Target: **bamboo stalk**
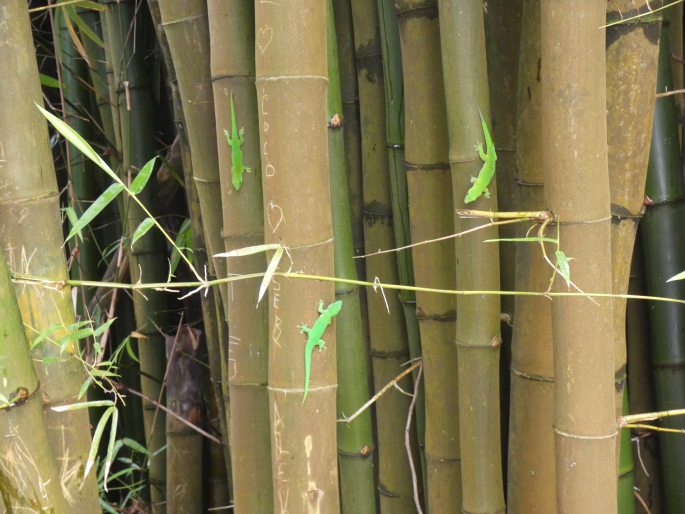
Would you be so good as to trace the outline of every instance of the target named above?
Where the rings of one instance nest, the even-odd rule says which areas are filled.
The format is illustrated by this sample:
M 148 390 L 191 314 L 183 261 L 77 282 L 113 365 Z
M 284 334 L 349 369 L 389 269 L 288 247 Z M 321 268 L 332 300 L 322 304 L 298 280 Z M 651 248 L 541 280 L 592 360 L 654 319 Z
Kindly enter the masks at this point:
M 365 248 L 371 252 L 395 247 L 390 179 L 388 172 L 388 151 L 386 133 L 385 89 L 377 6 L 365 0 L 352 0 L 352 9 L 360 104 L 362 160 L 363 171 L 364 235 Z M 394 513 L 413 512 L 411 482 L 406 453 L 397 451 L 403 444 L 403 434 L 397 428 L 403 424 L 410 405 L 410 398 L 395 389 L 378 400 L 375 407 L 378 448 L 378 487 L 380 494 L 380 511 Z M 401 367 L 409 358 L 406 327 L 399 296 L 382 288 L 369 293 L 367 306 L 374 387 L 377 392 L 401 372 Z M 386 253 L 366 258 L 366 277 L 369 282 L 376 281 L 399 283 L 398 263 L 396 256 Z M 404 391 L 411 389 L 410 377 L 406 377 L 397 385 Z
M 326 30 L 325 3 L 314 0 L 297 0 L 287 4 L 255 3 L 256 82 L 259 112 L 266 242 L 288 246 L 292 266 L 296 269 L 329 276 L 333 274 L 333 253 L 326 125 L 327 71 L 325 42 Z M 307 338 L 297 329 L 302 323 L 310 327 L 318 317 L 317 308 L 321 299 L 326 306 L 333 302 L 334 294 L 333 284 L 328 282 L 309 282 L 273 278 L 269 288 L 269 320 L 270 336 L 269 359 L 269 397 L 271 420 L 273 491 L 275 508 L 292 512 L 308 512 L 314 509 L 329 513 L 339 513 L 338 476 L 335 451 L 336 441 L 335 391 L 336 385 L 335 322 L 324 335 L 329 350 L 311 355 L 311 378 L 306 403 L 302 399 L 305 371 L 303 354 Z M 289 263 L 282 262 L 281 268 L 289 267 Z
M 149 69 L 144 60 L 145 45 L 142 37 L 147 20 L 133 1 L 122 1 L 110 4 L 106 18 L 109 47 L 108 59 L 111 63 L 117 96 L 111 100 L 118 114 L 114 117 L 120 124 L 122 163 L 119 173 L 124 182 L 132 180 L 147 161 L 154 156 L 156 127 Z M 151 291 L 143 296 L 139 294 L 133 296 L 136 332 L 143 335 L 138 344 L 140 360 L 142 394 L 164 403 L 162 388 L 166 365 L 164 334 L 159 332 L 167 327 L 167 297 L 162 291 Z M 165 446 L 165 416 L 153 404 L 145 403 L 143 407 L 143 417 L 147 447 L 153 455 L 149 465 L 150 492 L 153 509 L 165 513 L 167 470 L 166 462 L 167 455 L 158 451 Z M 129 248 L 131 282 L 158 282 L 167 279 L 167 268 L 159 263 L 166 262 L 166 253 L 161 234 L 152 229 Z M 124 232 L 130 240 L 137 228 L 148 216 L 131 198 L 122 198 L 119 203 L 120 213 L 124 226 Z M 153 180 L 137 197 L 154 212 Z
M 545 194 L 548 207 L 556 215 L 561 246 L 566 255 L 573 258 L 572 280 L 580 289 L 611 290 L 611 261 L 596 257 L 610 254 L 610 211 L 609 182 L 606 156 L 605 35 L 597 28 L 605 22 L 605 5 L 592 1 L 572 2 L 543 0 L 541 15 L 542 61 L 545 65 L 542 83 L 542 130 L 545 138 L 542 153 L 542 162 L 545 175 Z M 555 373 L 556 379 L 554 424 L 557 482 L 557 507 L 560 512 L 610 514 L 616 513 L 616 413 L 613 381 L 614 367 L 612 301 L 594 303 L 580 297 L 556 299 L 552 304 Z M 554 290 L 566 290 L 566 283 L 558 278 Z M 567 98 L 569 94 L 576 100 L 572 111 L 568 107 Z
M 443 86 L 437 1 L 405 1 L 399 1 L 396 8 L 402 48 L 405 96 L 405 153 L 409 200 L 410 230 L 414 241 L 430 240 L 453 232 L 452 179 L 448 162 L 448 139 Z M 455 299 L 427 294 L 416 294 L 416 306 L 423 351 L 423 371 L 425 375 L 426 407 L 426 429 L 425 452 L 426 458 L 427 506 L 430 512 L 453 512 L 455 505 L 461 504 L 461 465 L 458 406 L 457 348 L 453 341 L 455 330 Z M 448 286 L 455 283 L 454 266 L 454 246 L 448 239 L 439 243 L 412 248 L 414 278 L 422 285 Z
M 348 183 L 345 138 L 346 125 L 337 122 L 343 115 L 341 80 L 333 5 L 332 0 L 327 1 L 328 94 L 328 135 L 330 183 L 334 240 L 334 268 L 336 277 L 358 278 L 356 265 L 353 257 L 356 249 L 353 232 L 351 201 Z M 344 308 L 337 317 L 336 326 L 337 340 L 346 342 L 337 346 L 337 372 L 338 378 L 337 417 L 344 418 L 370 397 L 368 341 L 365 337 L 362 319 L 362 305 L 359 286 L 341 284 L 336 286 L 336 299 L 344 301 Z M 367 410 L 352 423 L 339 423 L 337 440 L 342 512 L 352 514 L 363 512 L 372 514 L 376 512 L 376 486 L 373 467 L 375 448 L 372 423 L 371 410 Z
M 495 513 L 504 511 L 504 502 L 501 461 L 499 398 L 500 304 L 498 297 L 475 296 L 457 299 L 456 341 L 458 356 L 460 445 L 462 462 L 462 509 L 467 512 Z M 450 143 L 449 160 L 452 172 L 453 201 L 456 208 L 463 207 L 466 193 L 471 185 L 471 177 L 477 177 L 483 164 L 473 143 L 483 141 L 483 130 L 479 116 L 479 110 L 490 128 L 485 40 L 482 1 L 461 2 L 440 0 L 439 4 L 444 78 Z M 499 249 L 496 243 L 484 244 L 482 239 L 497 239 L 497 227 L 491 226 L 482 233 L 471 234 L 455 239 L 456 281 L 460 289 L 477 290 L 499 288 Z M 496 182 L 489 183 L 490 197 L 477 200 L 476 207 L 497 210 Z M 459 232 L 473 227 L 478 221 L 457 216 L 454 221 L 455 231 Z
M 0 90 L 0 175 L 3 185 L 0 189 L 0 226 L 1 242 L 10 270 L 35 273 L 62 280 L 67 278 L 62 241 L 62 230 L 59 213 L 59 200 L 46 123 L 34 103 L 43 105 L 26 1 L 18 0 L 4 1 L 1 8 L 6 23 L 0 23 L 0 58 L 7 72 Z M 84 479 L 82 475 L 90 447 L 90 429 L 87 411 L 83 410 L 56 412 L 51 407 L 73 402 L 84 380 L 83 368 L 78 359 L 78 347 L 72 342 L 62 350 L 56 345 L 45 343 L 33 348 L 32 356 L 40 384 L 44 417 L 50 443 L 64 473 L 60 478 L 73 501 L 69 510 L 74 513 L 91 513 L 99 510 L 97 488 L 94 473 Z M 53 334 L 64 334 L 74 319 L 69 289 L 50 291 L 18 284 L 15 290 L 26 329 L 27 339 L 32 340 L 43 331 L 49 330 Z M 48 329 L 58 325 L 58 330 Z
M 242 0 L 208 2 L 212 81 L 218 146 L 218 157 L 223 210 L 223 249 L 227 251 L 264 243 L 264 212 L 262 204 L 262 180 L 260 169 L 259 129 L 255 86 L 254 23 L 254 2 Z M 227 303 L 229 334 L 227 362 L 227 376 L 231 399 L 229 415 L 235 510 L 239 513 L 266 513 L 273 509 L 267 380 L 268 366 L 268 305 L 264 300 L 256 306 L 255 281 L 230 285 Z M 231 104 L 233 106 L 239 130 L 244 129 L 244 143 L 241 148 L 244 164 L 253 170 L 242 175 L 242 186 L 237 191 L 232 183 L 232 151 L 224 137 L 224 129 L 237 138 L 231 123 Z M 227 259 L 226 266 L 229 274 L 246 274 L 264 270 L 266 265 L 263 254 Z
M 642 245 L 644 253 L 647 291 L 666 297 L 681 298 L 685 295 L 685 281 L 665 282 L 668 278 L 685 269 L 685 240 L 679 226 L 684 215 L 685 205 L 681 200 L 685 192 L 682 174 L 677 127 L 677 115 L 672 96 L 656 100 L 650 157 L 646 188 L 647 206 L 642 223 Z M 682 354 L 685 343 L 679 327 L 679 321 L 685 313 L 681 305 L 670 305 L 665 309 L 653 303 L 650 307 L 651 358 L 653 369 L 657 410 L 665 410 L 685 406 L 685 377 Z M 660 432 L 659 438 L 665 505 L 665 512 L 678 512 L 685 509 L 685 492 L 678 485 L 678 477 L 685 472 L 685 439 L 677 435 Z M 657 80 L 657 91 L 672 88 L 670 73 L 670 50 L 668 46 L 668 26 L 664 25 L 661 33 L 659 55 L 659 70 Z M 682 423 L 672 417 L 662 421 L 662 426 L 669 429 L 680 428 Z M 666 255 L 661 249 L 667 247 L 671 249 Z
M 551 307 L 549 300 L 539 297 L 517 296 L 515 302 L 516 317 L 513 330 L 511 372 L 511 402 L 509 431 L 507 504 L 511 513 L 556 513 L 556 482 L 553 427 L 554 397 L 554 373 Z M 523 209 L 531 210 L 544 208 L 544 180 L 541 158 L 544 141 L 541 124 L 541 82 L 537 80 L 540 57 L 540 0 L 524 0 L 522 17 L 523 21 L 519 64 L 517 153 L 519 206 Z M 516 251 L 517 270 L 515 290 L 547 290 L 550 278 L 550 271 L 537 244 L 520 243 Z M 510 246 L 504 243 L 503 249 Z
M 0 252 L 0 351 L 0 361 L 3 371 L 3 382 L 0 388 L 4 400 L 0 406 L 0 473 L 2 477 L 0 508 L 3 512 L 49 512 L 57 514 L 71 512 L 62 488 L 58 464 L 53 455 L 41 408 L 39 384 L 32 362 L 20 312 L 4 255 Z

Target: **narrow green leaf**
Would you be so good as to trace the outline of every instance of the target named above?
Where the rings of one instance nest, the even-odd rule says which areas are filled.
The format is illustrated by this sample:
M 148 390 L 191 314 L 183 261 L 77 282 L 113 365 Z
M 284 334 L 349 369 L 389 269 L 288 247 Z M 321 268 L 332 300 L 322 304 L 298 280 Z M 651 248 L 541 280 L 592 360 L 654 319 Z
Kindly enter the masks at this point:
M 98 337 L 104 333 L 112 324 L 117 318 L 114 317 L 109 319 L 104 323 L 97 328 L 93 333 L 94 337 Z
M 130 358 L 133 359 L 136 363 L 140 364 L 139 358 L 138 358 L 133 349 L 131 343 L 131 338 L 127 336 L 125 343 L 125 345 L 126 351 Z
M 129 189 L 135 195 L 139 194 L 143 190 L 149 179 L 152 173 L 156 159 L 156 157 L 154 157 L 146 163 L 140 170 L 132 182 Z
M 170 260 L 170 273 L 174 274 L 180 262 L 181 256 L 180 252 L 176 248 L 177 248 L 182 251 L 188 250 L 192 243 L 192 229 L 190 219 L 185 219 L 180 228 L 175 241 L 176 246 L 173 250 Z M 183 253 L 185 253 L 188 258 L 192 257 L 192 253 L 189 250 Z
M 42 73 L 39 73 L 39 76 L 41 85 L 52 88 L 58 89 L 60 88 L 60 84 L 58 80 L 57 79 Z
M 110 416 L 115 412 L 117 407 L 111 406 L 103 413 L 94 432 L 91 446 L 85 468 L 83 475 L 84 480 L 86 476 L 87 476 L 95 461 L 103 431 Z
M 146 234 L 154 225 L 154 219 L 148 217 L 139 224 L 134 233 L 132 238 L 131 247 L 135 244 L 135 242 Z
M 66 9 L 70 18 L 78 27 L 80 32 L 87 37 L 96 44 L 102 48 L 104 48 L 104 43 L 96 33 L 92 31 L 92 30 L 76 11 L 74 6 L 67 6 Z
M 72 227 L 78 222 L 78 215 L 77 215 L 75 210 L 71 207 L 66 207 L 65 209 L 65 213 Z M 83 236 L 82 231 L 78 230 L 77 235 L 78 235 L 80 240 L 83 241 Z
M 133 450 L 149 457 L 150 453 L 147 448 L 146 448 L 136 441 L 132 439 L 124 437 L 122 440 L 123 444 L 127 446 Z
M 88 376 L 81 386 L 77 399 L 79 400 L 85 395 L 93 380 L 91 376 Z
M 87 141 L 86 141 L 72 128 L 62 120 L 45 109 L 36 103 L 37 107 L 43 115 L 53 126 L 60 133 L 71 143 L 75 146 L 87 157 L 102 169 L 116 181 L 118 182 L 119 180 L 115 173 L 90 145 Z
M 107 485 L 108 481 L 107 479 L 111 465 L 114 455 L 114 446 L 116 439 L 116 432 L 118 421 L 118 410 L 113 407 L 114 411 L 113 413 L 110 431 L 110 437 L 109 441 L 108 448 L 105 460 L 105 472 L 104 477 L 105 489 L 107 492 Z
M 91 401 L 68 404 L 51 407 L 52 410 L 56 412 L 62 412 L 69 411 L 78 410 L 86 408 L 99 407 L 109 407 L 114 406 L 114 402 L 111 400 L 98 400 L 96 401 Z
M 65 242 L 70 240 L 73 236 L 86 226 L 110 203 L 124 190 L 124 186 L 119 183 L 113 183 L 92 203 L 77 222 L 72 228 L 67 237 Z

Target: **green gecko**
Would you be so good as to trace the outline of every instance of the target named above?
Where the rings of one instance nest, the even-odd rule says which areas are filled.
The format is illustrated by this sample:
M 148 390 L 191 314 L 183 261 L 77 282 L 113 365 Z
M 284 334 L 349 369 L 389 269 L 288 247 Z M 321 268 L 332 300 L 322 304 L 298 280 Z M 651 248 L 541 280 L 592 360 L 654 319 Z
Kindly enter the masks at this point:
M 231 157 L 232 163 L 231 167 L 232 175 L 232 184 L 236 191 L 239 191 L 242 185 L 244 173 L 253 171 L 248 167 L 244 166 L 243 160 L 243 156 L 241 148 L 244 142 L 244 128 L 238 129 L 233 99 L 233 95 L 231 94 L 230 102 L 231 114 L 231 122 L 232 136 L 225 128 L 224 133 L 227 142 L 231 149 Z
M 471 177 L 471 181 L 472 185 L 467 192 L 464 201 L 466 204 L 476 201 L 483 193 L 486 198 L 490 198 L 490 193 L 487 187 L 491 181 L 495 173 L 496 163 L 497 157 L 492 139 L 486 122 L 479 108 L 478 109 L 479 114 L 486 143 L 487 154 L 483 150 L 482 144 L 478 143 L 475 147 L 478 152 L 480 158 L 484 163 L 480 170 L 478 177 Z
M 335 316 L 338 315 L 342 308 L 343 300 L 337 300 L 324 309 L 324 302 L 320 299 L 318 307 L 319 316 L 311 328 L 307 327 L 304 323 L 298 326 L 301 332 L 307 334 L 307 342 L 305 348 L 304 360 L 305 364 L 305 378 L 304 393 L 302 403 L 303 405 L 308 393 L 311 368 L 311 355 L 315 347 L 318 346 L 320 351 L 325 350 L 325 341 L 321 338 L 332 321 Z

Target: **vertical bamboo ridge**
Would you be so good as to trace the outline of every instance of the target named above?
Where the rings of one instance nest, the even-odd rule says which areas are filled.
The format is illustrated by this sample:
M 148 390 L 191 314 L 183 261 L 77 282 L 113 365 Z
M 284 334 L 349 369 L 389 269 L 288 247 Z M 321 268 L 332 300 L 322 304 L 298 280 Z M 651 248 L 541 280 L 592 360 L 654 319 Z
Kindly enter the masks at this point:
M 0 176 L 3 185 L 0 189 L 0 224 L 1 244 L 11 270 L 62 280 L 67 278 L 59 211 L 59 200 L 46 122 L 34 104 L 43 105 L 26 1 L 12 0 L 0 4 L 0 18 L 8 23 L 0 23 L 0 57 L 7 74 L 0 89 Z M 95 473 L 88 475 L 82 488 L 82 472 L 90 446 L 90 427 L 87 413 L 84 409 L 57 413 L 50 407 L 74 401 L 85 377 L 81 363 L 72 355 L 78 351 L 74 344 L 68 345 L 63 354 L 57 345 L 45 343 L 37 346 L 32 353 L 43 399 L 43 410 L 50 443 L 62 468 L 73 474 L 73 478 L 63 477 L 67 482 L 65 486 L 74 501 L 70 508 L 73 513 L 94 513 L 99 509 Z M 18 285 L 16 293 L 29 341 L 49 327 L 55 325 L 66 327 L 73 323 L 74 315 L 68 288 L 59 292 L 35 287 Z M 48 356 L 52 362 L 42 362 Z
M 653 96 L 655 90 L 659 47 L 658 43 L 661 24 L 658 19 L 647 23 L 618 25 L 607 29 L 606 39 L 607 51 L 607 139 L 612 218 L 612 253 L 613 293 L 625 294 L 628 289 L 630 266 L 638 223 L 644 211 L 644 192 L 649 156 L 649 135 L 653 120 L 654 105 Z M 625 326 L 626 300 L 616 298 L 614 302 L 614 345 L 616 400 L 617 416 L 621 411 L 622 401 L 621 397 L 626 380 L 626 359 Z M 629 0 L 608 4 L 625 15 L 635 3 Z M 607 19 L 620 17 L 618 12 L 608 11 Z M 642 9 L 647 9 L 643 2 Z
M 9 512 L 51 512 L 57 514 L 70 512 L 61 487 L 57 461 L 54 459 L 43 417 L 40 399 L 39 383 L 33 367 L 20 312 L 4 255 L 0 252 L 0 347 L 0 367 L 3 379 L 0 391 L 5 399 L 18 399 L 10 409 L 4 402 L 0 409 L 0 483 L 0 509 Z
M 297 0 L 288 4 L 260 3 L 255 4 L 256 83 L 259 112 L 266 242 L 283 244 L 289 248 L 293 267 L 309 273 L 329 276 L 333 275 L 333 248 L 328 171 L 327 117 L 326 112 L 327 89 L 326 26 L 326 6 L 323 1 Z M 332 513 L 340 512 L 336 455 L 336 367 L 335 322 L 330 325 L 323 337 L 327 344 L 327 351 L 313 351 L 308 396 L 303 404 L 305 335 L 297 328 L 303 323 L 311 327 L 319 315 L 317 307 L 321 299 L 326 306 L 334 301 L 334 288 L 331 282 L 311 282 L 278 279 L 272 280 L 269 290 L 270 311 L 269 384 L 274 502 L 280 511 L 309 512 L 314 509 Z M 291 264 L 283 261 L 279 267 L 286 270 Z
M 159 0 L 160 12 L 173 63 L 184 115 L 193 168 L 193 175 L 199 196 L 206 242 L 209 253 L 209 272 L 223 278 L 226 272 L 225 260 L 212 257 L 224 248 L 221 235 L 222 226 L 221 213 L 221 193 L 214 116 L 213 94 L 210 82 L 210 67 L 209 34 L 207 12 L 207 4 L 205 0 Z M 221 295 L 225 304 L 227 288 L 221 287 Z
M 499 401 L 500 306 L 498 297 L 474 295 L 457 299 L 456 339 L 458 354 L 460 441 L 462 464 L 462 509 L 466 512 L 495 513 L 504 512 L 501 453 Z M 453 200 L 455 208 L 464 208 L 464 196 L 471 185 L 471 177 L 477 177 L 483 164 L 474 148 L 475 142 L 484 142 L 478 108 L 490 127 L 485 40 L 482 1 L 440 0 L 440 27 L 449 137 L 449 160 L 452 173 Z M 459 288 L 465 290 L 484 290 L 499 289 L 499 249 L 496 243 L 483 244 L 483 239 L 497 239 L 498 230 L 492 227 L 455 240 L 456 280 Z M 497 210 L 496 180 L 489 183 L 490 199 L 482 197 L 473 204 L 475 209 Z M 454 231 L 460 232 L 481 224 L 480 220 L 466 219 L 455 216 Z
M 141 167 L 154 155 L 156 130 L 151 76 L 145 59 L 144 42 L 141 36 L 147 21 L 137 9 L 134 1 L 121 1 L 109 5 L 106 19 L 109 38 L 109 54 L 117 96 L 112 101 L 120 124 L 122 163 L 119 174 L 125 182 L 134 178 Z M 139 341 L 142 392 L 149 398 L 163 398 L 162 387 L 166 365 L 164 335 L 159 332 L 167 326 L 167 294 L 158 290 L 133 295 L 136 331 L 144 336 Z M 155 455 L 150 462 L 151 499 L 156 509 L 165 510 L 167 473 L 166 458 L 174 452 L 156 453 L 167 444 L 165 436 L 165 415 L 154 405 L 146 402 L 143 407 L 143 418 L 148 449 Z M 131 283 L 166 281 L 167 271 L 163 264 L 166 260 L 166 251 L 160 232 L 152 229 L 129 248 Z M 131 239 L 136 229 L 148 216 L 130 197 L 120 197 L 119 206 L 125 235 Z M 137 197 L 154 213 L 155 191 L 151 188 L 155 181 L 149 181 L 148 185 Z M 132 31 L 134 25 L 139 29 Z
M 390 179 L 388 172 L 388 148 L 386 142 L 386 119 L 385 86 L 377 8 L 375 4 L 366 0 L 352 0 L 352 8 L 360 107 L 363 192 L 364 244 L 369 252 L 395 246 Z M 403 432 L 397 428 L 404 426 L 411 399 L 394 389 L 381 397 L 375 405 L 378 448 L 378 486 L 380 493 L 380 511 L 392 513 L 414 512 L 411 488 L 411 477 L 405 452 L 395 451 L 403 446 Z M 402 371 L 401 367 L 409 358 L 406 327 L 398 294 L 374 292 L 367 296 L 370 343 L 374 385 L 376 392 Z M 381 282 L 399 283 L 400 279 L 396 255 L 388 253 L 366 258 L 366 277 L 370 282 L 378 278 Z M 397 385 L 404 390 L 411 390 L 411 379 L 407 376 Z
M 551 302 L 543 297 L 517 296 L 515 300 L 516 317 L 512 337 L 509 441 L 508 446 L 508 471 L 507 506 L 511 513 L 547 514 L 556 512 L 554 439 L 553 431 L 554 373 Z M 541 58 L 540 25 L 540 0 L 525 0 L 523 4 L 518 87 L 517 185 L 519 207 L 526 210 L 540 210 L 544 208 L 544 179 L 541 159 L 544 142 L 541 124 L 542 91 L 539 74 Z M 516 290 L 543 291 L 549 286 L 551 272 L 537 243 L 519 243 L 516 252 Z
M 248 0 L 208 1 L 211 56 L 210 64 L 213 90 L 222 201 L 224 251 L 264 244 L 264 217 L 260 163 L 259 129 L 255 80 L 254 2 Z M 268 303 L 262 300 L 255 309 L 258 281 L 239 281 L 230 285 L 227 301 L 228 323 L 230 328 L 227 372 L 230 391 L 230 434 L 235 506 L 236 512 L 254 513 L 271 512 L 273 508 L 267 379 L 268 365 Z M 252 173 L 244 173 L 241 189 L 237 191 L 232 184 L 231 149 L 224 137 L 225 128 L 234 137 L 231 121 L 231 97 L 233 101 L 239 130 L 244 127 L 244 143 L 241 148 L 244 165 L 252 169 Z M 266 263 L 263 254 L 226 260 L 228 273 L 237 274 L 259 273 L 265 269 Z
M 665 282 L 669 278 L 685 269 L 685 235 L 680 228 L 685 211 L 685 205 L 682 201 L 685 191 L 681 167 L 676 108 L 672 97 L 656 99 L 650 156 L 645 195 L 649 200 L 641 225 L 642 243 L 645 259 L 645 274 L 648 294 L 677 298 L 685 297 L 685 281 Z M 685 326 L 682 322 L 685 311 L 681 305 L 667 304 L 662 307 L 650 303 L 650 328 L 651 356 L 655 387 L 656 405 L 658 409 L 666 409 L 685 404 Z M 685 471 L 685 440 L 662 432 L 659 436 L 659 442 L 666 513 L 685 511 L 685 491 L 676 485 Z M 668 44 L 668 25 L 663 25 L 660 39 L 659 70 L 657 80 L 657 91 L 672 90 L 670 58 L 671 54 Z M 671 418 L 663 420 L 662 426 L 669 428 L 680 427 L 683 421 Z M 667 247 L 674 249 L 665 254 L 662 249 Z
M 542 81 L 542 127 L 545 138 L 541 160 L 545 173 L 545 195 L 548 207 L 558 217 L 561 248 L 572 259 L 571 278 L 582 290 L 611 291 L 611 262 L 597 257 L 610 255 L 610 227 L 609 184 L 606 153 L 605 34 L 597 28 L 605 21 L 605 5 L 592 1 L 572 2 L 565 0 L 551 2 L 546 0 L 541 3 Z M 612 312 L 612 302 L 606 301 L 596 304 L 583 297 L 556 298 L 552 305 L 556 386 L 554 422 L 557 481 L 557 507 L 561 513 L 616 513 L 616 433 Z M 555 290 L 567 290 L 564 281 L 557 276 Z
M 447 122 L 445 112 L 437 2 L 433 0 L 410 0 L 397 3 L 397 12 L 402 50 L 405 99 L 405 153 L 409 199 L 410 229 L 414 243 L 448 235 L 453 232 L 452 179 L 448 162 Z M 455 331 L 455 302 L 452 296 L 416 293 L 416 307 L 422 343 L 426 398 L 426 437 L 425 441 L 427 501 L 429 512 L 453 512 L 456 505 L 461 505 L 461 467 L 459 441 L 457 350 L 453 340 Z M 454 263 L 454 245 L 450 240 L 439 243 L 412 248 L 415 281 L 423 287 L 455 288 Z
M 355 243 L 353 238 L 352 209 L 348 183 L 345 141 L 346 126 L 339 123 L 343 112 L 342 92 L 337 33 L 334 17 L 333 1 L 329 0 L 327 4 L 327 54 L 329 83 L 328 90 L 328 136 L 330 184 L 334 241 L 334 260 L 335 276 L 358 280 L 357 269 L 354 259 Z M 343 301 L 344 308 L 336 319 L 336 340 L 343 342 L 337 346 L 337 373 L 339 385 L 337 399 L 337 417 L 343 418 L 353 412 L 371 397 L 369 375 L 369 350 L 362 320 L 362 306 L 359 286 L 348 284 L 336 284 L 336 299 Z M 376 494 L 374 464 L 375 444 L 373 433 L 371 410 L 366 410 L 362 415 L 350 423 L 338 423 L 338 436 L 337 440 L 342 512 L 352 514 L 362 512 L 372 514 L 376 512 Z

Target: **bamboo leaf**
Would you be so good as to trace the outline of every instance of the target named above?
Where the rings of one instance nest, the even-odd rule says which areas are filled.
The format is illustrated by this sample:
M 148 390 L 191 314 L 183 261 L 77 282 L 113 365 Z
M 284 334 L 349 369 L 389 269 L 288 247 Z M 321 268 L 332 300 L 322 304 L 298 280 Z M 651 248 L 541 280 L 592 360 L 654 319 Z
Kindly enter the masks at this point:
M 65 210 L 66 215 L 72 227 L 78 222 L 78 215 L 77 215 L 75 210 L 71 207 L 66 207 Z M 83 235 L 81 230 L 80 229 L 77 233 L 78 235 L 80 240 L 83 241 Z
M 87 157 L 102 169 L 116 181 L 119 182 L 118 177 L 108 165 L 95 151 L 88 142 L 83 139 L 78 133 L 65 122 L 36 103 L 37 108 L 56 130 Z
M 94 432 L 91 446 L 83 475 L 84 479 L 87 476 L 95 461 L 103 431 L 109 418 L 117 408 L 112 405 L 103 413 Z
M 146 448 L 136 441 L 132 439 L 126 437 L 122 439 L 123 444 L 127 446 L 135 451 L 147 456 L 151 455 L 147 448 Z
M 74 47 L 90 68 L 93 68 L 92 64 L 82 43 L 76 32 L 72 23 L 71 12 L 70 14 L 69 10 L 74 8 L 70 6 L 68 7 L 62 7 L 65 15 L 65 22 L 67 30 L 74 45 Z
M 86 226 L 112 201 L 124 190 L 123 184 L 117 183 L 113 183 L 92 203 L 73 227 L 66 238 L 65 242 L 69 241 L 73 236 Z
M 85 381 L 83 383 L 79 391 L 77 398 L 79 400 L 85 395 L 93 380 L 91 376 L 89 375 Z
M 251 255 L 269 250 L 274 250 L 275 252 L 268 266 L 259 289 L 257 306 L 262 299 L 277 268 L 284 251 L 284 247 L 279 244 L 266 244 L 262 245 L 258 245 L 236 249 L 226 252 L 215 254 L 214 257 L 225 257 L 244 256 Z
M 139 194 L 143 190 L 149 179 L 154 168 L 156 157 L 154 157 L 146 163 L 141 169 L 131 184 L 129 190 L 135 195 Z
M 174 274 L 180 262 L 181 256 L 180 250 L 189 250 L 192 245 L 192 229 L 190 219 L 186 218 L 180 228 L 175 241 L 176 248 L 173 249 L 170 261 L 170 273 Z M 186 255 L 192 263 L 192 251 L 187 251 Z
M 40 73 L 39 76 L 41 85 L 48 87 L 59 89 L 60 88 L 60 84 L 58 80 L 57 79 L 42 73 Z
M 140 364 L 139 358 L 138 358 L 133 349 L 131 343 L 131 338 L 127 336 L 125 343 L 125 347 L 126 351 L 130 358 L 134 360 L 136 363 Z
M 98 337 L 104 333 L 111 325 L 117 318 L 114 317 L 109 319 L 104 323 L 97 328 L 93 333 L 93 337 Z
M 154 225 L 154 219 L 149 217 L 148 217 L 139 224 L 134 233 L 132 237 L 131 248 L 135 243 L 135 242 L 146 234 Z
M 85 22 L 79 14 L 78 14 L 73 6 L 66 7 L 66 8 L 72 21 L 76 24 L 80 32 L 100 47 L 104 48 L 104 42 L 100 38 Z
M 96 401 L 91 401 L 75 403 L 68 404 L 51 407 L 52 410 L 56 412 L 61 412 L 78 410 L 86 408 L 101 407 L 110 407 L 114 406 L 114 402 L 111 400 L 98 400 Z
M 685 279 L 685 271 L 683 271 L 675 275 L 667 280 L 665 281 L 668 282 L 677 281 Z
M 110 431 L 110 437 L 109 441 L 108 448 L 105 460 L 105 468 L 104 479 L 105 491 L 107 491 L 107 485 L 108 481 L 107 479 L 111 465 L 114 455 L 114 445 L 116 441 L 116 432 L 118 421 L 118 410 L 113 406 L 114 411 L 113 413 Z

